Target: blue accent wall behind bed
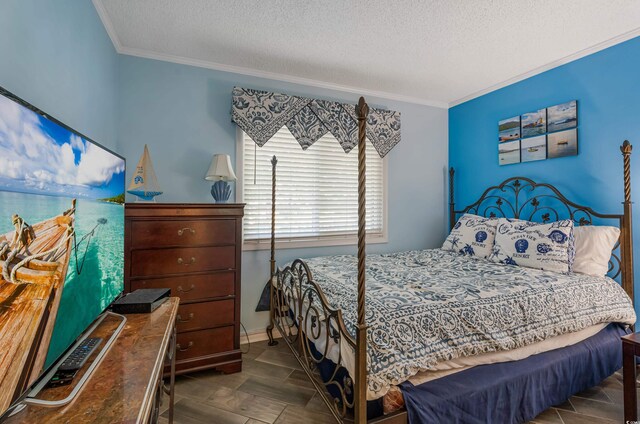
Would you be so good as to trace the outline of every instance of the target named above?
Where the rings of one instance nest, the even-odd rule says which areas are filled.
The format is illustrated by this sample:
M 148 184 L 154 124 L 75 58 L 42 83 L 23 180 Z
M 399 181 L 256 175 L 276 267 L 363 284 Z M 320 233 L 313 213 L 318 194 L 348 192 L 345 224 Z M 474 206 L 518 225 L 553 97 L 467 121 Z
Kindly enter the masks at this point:
M 635 146 L 632 162 L 632 197 L 635 201 L 634 226 L 634 254 L 637 265 L 640 260 L 640 36 L 630 40 L 460 104 L 449 109 L 449 164 L 456 168 L 456 202 L 459 208 L 475 201 L 486 187 L 512 176 L 524 176 L 554 184 L 573 201 L 591 206 L 602 212 L 621 213 L 623 196 L 622 171 L 622 158 L 618 147 L 626 138 Z M 499 166 L 498 160 L 497 124 L 499 120 L 554 105 L 574 99 L 578 100 L 578 155 L 536 162 Z M 640 267 L 635 266 L 636 299 L 640 299 Z

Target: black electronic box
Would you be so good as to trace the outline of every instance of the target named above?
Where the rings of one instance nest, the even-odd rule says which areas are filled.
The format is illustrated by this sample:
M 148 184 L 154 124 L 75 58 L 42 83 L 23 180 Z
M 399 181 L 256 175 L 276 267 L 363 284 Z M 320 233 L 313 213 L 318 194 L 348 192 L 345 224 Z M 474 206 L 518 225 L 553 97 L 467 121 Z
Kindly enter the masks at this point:
M 112 312 L 122 314 L 149 313 L 156 309 L 169 298 L 171 289 L 167 288 L 158 288 L 156 289 L 139 289 L 127 294 L 116 301 L 112 305 Z

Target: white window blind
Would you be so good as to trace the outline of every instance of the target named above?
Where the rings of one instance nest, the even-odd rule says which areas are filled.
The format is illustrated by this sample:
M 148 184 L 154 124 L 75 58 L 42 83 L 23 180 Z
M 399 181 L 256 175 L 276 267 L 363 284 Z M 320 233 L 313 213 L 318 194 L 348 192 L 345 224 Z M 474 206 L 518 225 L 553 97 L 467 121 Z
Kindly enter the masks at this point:
M 357 203 L 358 172 L 357 147 L 347 155 L 332 135 L 325 135 L 304 152 L 285 126 L 263 147 L 258 147 L 246 134 L 241 133 L 242 198 L 246 204 L 243 222 L 245 247 L 268 245 L 271 231 L 271 193 L 272 171 L 271 159 L 274 154 L 277 158 L 276 223 L 276 235 L 278 242 L 310 242 L 306 245 L 350 244 L 355 241 L 358 226 Z M 368 141 L 366 168 L 366 190 L 367 202 L 366 227 L 370 241 L 383 241 L 385 234 L 385 164 Z

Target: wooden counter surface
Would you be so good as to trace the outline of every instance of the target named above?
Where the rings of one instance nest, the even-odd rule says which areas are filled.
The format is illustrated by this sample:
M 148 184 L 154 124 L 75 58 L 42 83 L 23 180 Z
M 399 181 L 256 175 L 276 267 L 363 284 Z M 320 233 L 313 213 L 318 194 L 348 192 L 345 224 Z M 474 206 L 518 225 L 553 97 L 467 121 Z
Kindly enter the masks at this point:
M 162 372 L 168 347 L 174 330 L 179 302 L 178 298 L 172 297 L 151 314 L 126 314 L 127 323 L 102 360 L 73 401 L 64 406 L 51 408 L 37 405 L 27 405 L 23 410 L 6 420 L 7 423 L 141 423 L 148 421 L 152 413 L 154 401 L 157 391 L 157 382 Z M 103 322 L 93 331 L 90 337 L 101 337 L 106 340 L 119 324 L 117 317 L 107 316 Z M 55 400 L 64 398 L 73 388 L 73 384 L 56 388 L 46 388 L 36 397 L 40 399 Z M 99 351 L 98 348 L 73 381 L 77 382 Z

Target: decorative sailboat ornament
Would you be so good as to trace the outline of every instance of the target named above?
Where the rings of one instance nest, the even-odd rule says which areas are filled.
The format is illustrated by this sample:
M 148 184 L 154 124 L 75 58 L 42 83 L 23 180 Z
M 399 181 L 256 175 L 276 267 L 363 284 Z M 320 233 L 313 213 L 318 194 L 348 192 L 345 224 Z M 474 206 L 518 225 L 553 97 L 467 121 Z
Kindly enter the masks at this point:
M 145 144 L 143 153 L 138 163 L 127 192 L 137 196 L 136 202 L 155 202 L 154 197 L 163 193 L 160 189 L 156 175 L 154 171 L 147 145 Z

